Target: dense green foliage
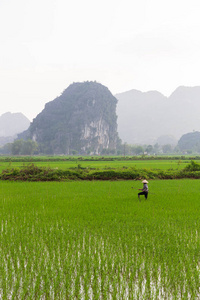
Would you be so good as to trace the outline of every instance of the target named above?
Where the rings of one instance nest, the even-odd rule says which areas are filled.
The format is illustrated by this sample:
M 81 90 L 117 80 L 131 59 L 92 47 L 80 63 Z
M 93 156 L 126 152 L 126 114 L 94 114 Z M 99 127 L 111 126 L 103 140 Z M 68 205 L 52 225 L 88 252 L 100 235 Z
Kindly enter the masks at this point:
M 38 154 L 38 144 L 34 141 L 30 139 L 26 140 L 20 139 L 18 139 L 14 141 L 15 142 L 5 144 L 4 146 L 0 148 L 0 153 L 3 154 L 16 156 L 23 155 L 34 155 Z
M 138 201 L 137 194 L 131 187 L 140 188 L 142 183 L 125 181 L 119 182 L 28 182 L 0 182 L 0 216 L 1 224 L 0 247 L 0 298 L 5 299 L 156 299 L 199 299 L 199 280 L 200 218 L 199 214 L 200 208 L 199 196 L 196 191 L 200 190 L 200 180 L 175 180 L 171 181 L 149 181 L 150 192 L 148 201 Z
M 16 140 L 12 143 L 11 144 L 11 154 L 14 155 L 30 155 L 37 154 L 38 150 L 38 144 L 34 141 L 30 139 L 26 140 L 20 139 L 21 140 Z
M 190 164 L 189 164 L 183 169 L 186 171 L 200 171 L 200 164 L 199 164 L 196 162 L 192 160 L 191 160 Z

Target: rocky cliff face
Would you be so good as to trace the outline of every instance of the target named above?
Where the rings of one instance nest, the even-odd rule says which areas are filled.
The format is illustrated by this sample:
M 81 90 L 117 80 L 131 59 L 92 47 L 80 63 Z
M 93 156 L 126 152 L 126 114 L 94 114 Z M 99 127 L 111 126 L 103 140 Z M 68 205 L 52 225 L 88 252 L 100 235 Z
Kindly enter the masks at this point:
M 40 152 L 48 154 L 70 154 L 76 152 L 80 154 L 99 154 L 104 149 L 115 149 L 118 140 L 117 127 L 116 107 L 117 101 L 116 99 L 105 86 L 95 82 L 85 82 L 83 83 L 74 83 L 71 85 L 63 92 L 61 96 L 46 104 L 44 110 L 34 119 L 29 128 L 21 137 L 31 138 L 40 145 Z

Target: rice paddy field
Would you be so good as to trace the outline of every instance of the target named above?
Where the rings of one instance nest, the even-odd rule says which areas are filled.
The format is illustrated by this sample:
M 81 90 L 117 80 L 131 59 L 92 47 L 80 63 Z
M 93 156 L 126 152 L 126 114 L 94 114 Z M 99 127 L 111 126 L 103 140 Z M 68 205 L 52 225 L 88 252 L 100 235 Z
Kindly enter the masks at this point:
M 77 157 L 77 160 L 56 161 L 50 160 L 49 162 L 45 161 L 34 161 L 34 164 L 40 167 L 44 167 L 57 168 L 64 170 L 71 168 L 76 168 L 79 166 L 85 168 L 92 168 L 101 170 L 104 169 L 121 169 L 125 168 L 128 169 L 133 168 L 153 170 L 179 170 L 183 169 L 186 165 L 190 163 L 190 160 L 185 159 L 183 160 L 179 159 L 175 160 L 174 159 L 170 160 L 170 159 L 165 160 L 159 159 L 161 160 L 127 160 L 125 161 L 116 159 L 111 161 L 97 160 L 98 161 L 93 160 L 89 161 L 85 160 L 79 161 Z M 5 169 L 10 168 L 10 169 L 15 168 L 20 168 L 24 166 L 28 165 L 32 162 L 23 162 L 23 158 L 20 159 L 22 160 L 18 162 L 12 161 L 4 161 L 0 160 L 0 172 Z M 200 163 L 200 161 L 196 160 L 197 163 Z
M 137 199 L 138 188 L 142 188 L 141 181 L 104 181 L 48 182 L 12 182 L 0 181 L 0 299 L 157 299 L 200 299 L 200 180 L 151 180 L 148 185 L 150 190 L 148 200 L 141 197 L 141 202 Z

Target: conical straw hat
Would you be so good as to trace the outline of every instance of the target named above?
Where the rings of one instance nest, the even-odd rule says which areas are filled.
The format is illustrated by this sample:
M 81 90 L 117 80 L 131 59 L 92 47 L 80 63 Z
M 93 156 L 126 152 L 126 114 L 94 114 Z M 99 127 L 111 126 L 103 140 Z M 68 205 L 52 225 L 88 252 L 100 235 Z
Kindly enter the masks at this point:
M 142 183 L 148 183 L 148 181 L 147 180 L 143 180 Z

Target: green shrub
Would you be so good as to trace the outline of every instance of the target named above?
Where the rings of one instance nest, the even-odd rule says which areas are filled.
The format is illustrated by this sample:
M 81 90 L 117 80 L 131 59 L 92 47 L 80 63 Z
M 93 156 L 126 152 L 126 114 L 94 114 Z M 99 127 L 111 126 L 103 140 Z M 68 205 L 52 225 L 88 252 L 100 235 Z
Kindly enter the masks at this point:
M 1 180 L 24 181 L 52 181 L 75 180 L 140 180 L 144 178 L 149 179 L 170 179 L 193 178 L 200 178 L 200 165 L 193 161 L 182 170 L 169 170 L 165 171 L 161 170 L 135 169 L 137 168 L 125 169 L 111 169 L 97 170 L 86 168 L 74 168 L 71 170 L 52 169 L 48 167 L 39 167 L 33 164 L 28 165 L 21 168 L 6 169 L 1 172 L 0 177 Z
M 183 170 L 184 171 L 200 171 L 200 164 L 196 163 L 195 161 L 191 160 L 190 164 L 186 166 Z

